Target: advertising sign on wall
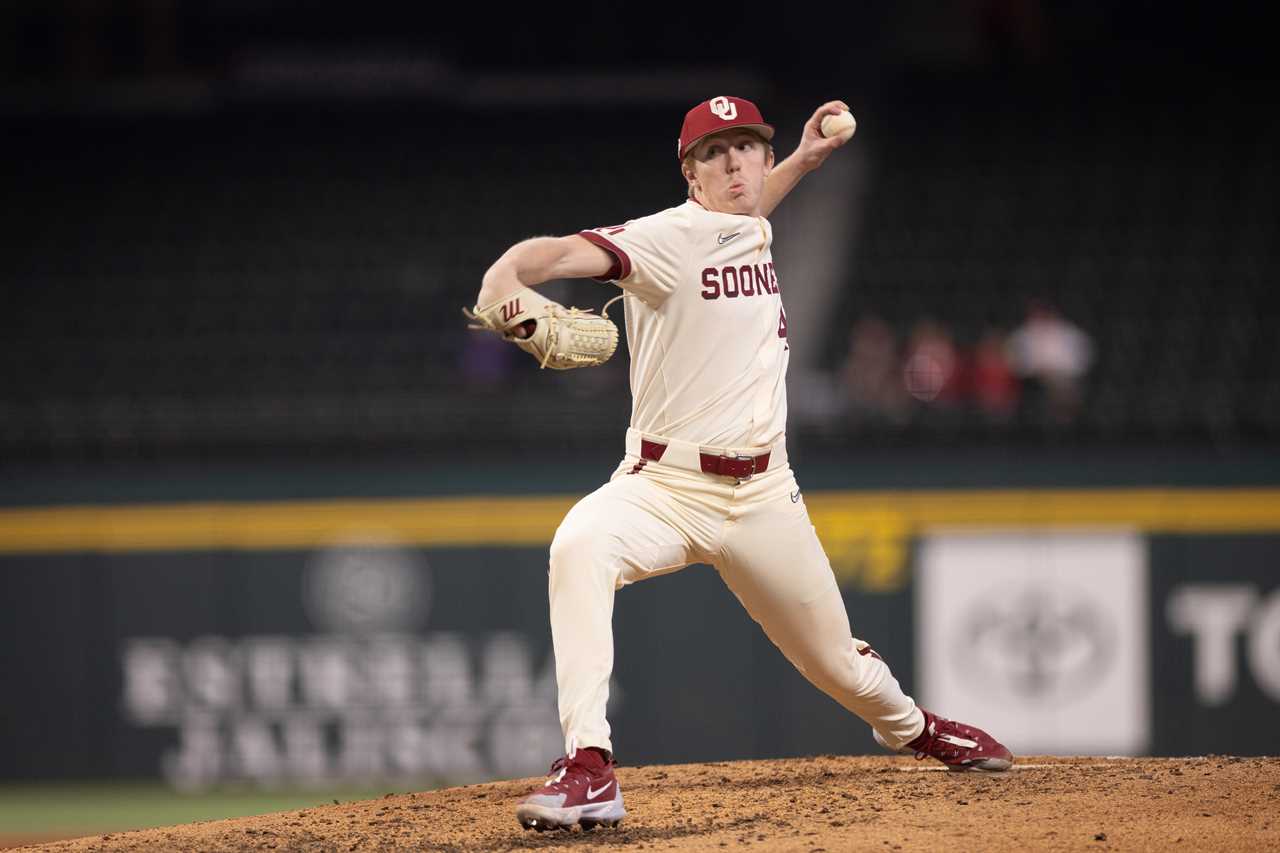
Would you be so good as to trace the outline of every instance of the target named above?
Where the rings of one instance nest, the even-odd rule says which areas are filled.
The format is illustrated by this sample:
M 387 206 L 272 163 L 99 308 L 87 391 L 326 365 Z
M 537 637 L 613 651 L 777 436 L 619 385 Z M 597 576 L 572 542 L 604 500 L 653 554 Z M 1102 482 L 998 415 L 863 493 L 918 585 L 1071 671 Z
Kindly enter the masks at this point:
M 0 771 L 5 780 L 166 779 L 176 785 L 323 785 L 418 779 L 437 782 L 538 775 L 562 751 L 547 605 L 547 542 L 572 500 L 569 496 L 532 496 L 0 509 L 0 683 L 5 684 Z M 925 708 L 988 728 L 1019 753 L 1274 754 L 1280 699 L 1280 490 L 1110 490 L 1049 492 L 838 493 L 814 497 L 814 518 L 843 589 L 854 634 L 871 642 Z M 807 682 L 772 645 L 711 567 L 694 567 L 620 591 L 614 609 L 615 661 L 609 717 L 620 762 L 645 764 L 880 751 L 863 724 Z
M 1278 742 L 1275 723 L 1280 715 L 1280 539 L 1275 535 L 1157 536 L 1149 543 L 1153 570 L 1152 621 L 1160 653 L 1154 660 L 1154 724 L 1159 750 L 1180 753 L 1274 754 Z
M 1150 740 L 1148 688 L 1147 567 L 1142 538 L 1130 533 L 1018 533 L 953 533 L 929 535 L 920 546 L 916 593 L 916 655 L 921 703 L 938 713 L 988 728 L 1017 753 L 1096 754 L 1138 754 L 1146 751 Z
M 387 536 L 337 540 L 311 550 L 237 550 L 0 556 L 0 599 L 16 603 L 0 626 L 0 669 L 9 696 L 0 742 L 6 779 L 159 778 L 185 790 L 220 786 L 293 787 L 436 784 L 540 775 L 563 750 L 547 604 L 545 549 L 417 548 Z M 624 589 L 614 605 L 615 665 L 609 708 L 615 751 L 630 764 L 872 751 L 869 729 L 806 681 L 773 646 L 711 567 L 697 566 Z M 850 612 L 857 629 L 910 676 L 909 594 L 850 597 Z
M 122 711 L 132 727 L 171 733 L 177 741 L 160 755 L 159 770 L 178 788 L 242 781 L 265 785 L 320 786 L 337 782 L 429 778 L 469 780 L 538 773 L 561 738 L 555 704 L 554 666 L 543 641 L 517 631 L 423 631 L 431 614 L 433 575 L 425 554 L 384 541 L 336 543 L 309 556 L 302 566 L 300 601 L 277 603 L 303 609 L 316 630 L 299 634 L 201 634 L 190 639 L 167 636 L 128 636 L 121 641 Z M 453 592 L 446 586 L 445 607 Z

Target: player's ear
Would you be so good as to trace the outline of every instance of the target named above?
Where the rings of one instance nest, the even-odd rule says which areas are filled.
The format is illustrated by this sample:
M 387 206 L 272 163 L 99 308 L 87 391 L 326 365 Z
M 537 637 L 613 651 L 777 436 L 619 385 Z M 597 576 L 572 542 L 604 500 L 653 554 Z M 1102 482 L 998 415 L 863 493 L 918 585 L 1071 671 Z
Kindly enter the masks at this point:
M 681 164 L 681 171 L 686 180 L 689 189 L 692 190 L 696 185 L 696 173 L 693 167 L 692 161 L 692 157 L 686 157 Z
M 775 164 L 775 159 L 774 150 L 772 145 L 767 145 L 765 166 L 764 173 L 766 177 L 768 176 Z

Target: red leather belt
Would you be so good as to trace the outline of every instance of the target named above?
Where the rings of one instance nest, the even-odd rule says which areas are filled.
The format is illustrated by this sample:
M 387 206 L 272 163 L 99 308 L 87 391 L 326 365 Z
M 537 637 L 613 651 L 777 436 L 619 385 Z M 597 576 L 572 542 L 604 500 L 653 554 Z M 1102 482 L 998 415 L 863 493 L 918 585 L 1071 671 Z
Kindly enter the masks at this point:
M 737 478 L 741 482 L 756 474 L 764 472 L 767 468 L 771 453 L 767 452 L 758 456 L 700 453 L 700 466 L 703 473 Z M 641 457 L 655 462 L 660 461 L 666 449 L 666 445 L 641 438 Z

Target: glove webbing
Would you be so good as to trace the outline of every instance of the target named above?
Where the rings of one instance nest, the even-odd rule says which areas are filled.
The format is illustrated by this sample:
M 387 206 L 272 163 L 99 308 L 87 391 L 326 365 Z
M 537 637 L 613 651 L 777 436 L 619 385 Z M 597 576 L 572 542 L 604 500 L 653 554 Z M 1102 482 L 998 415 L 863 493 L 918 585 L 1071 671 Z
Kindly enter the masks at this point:
M 593 315 L 593 312 L 588 309 L 581 309 L 571 306 L 566 309 L 570 316 Z M 627 294 L 620 294 L 606 302 L 600 313 L 603 317 L 607 318 L 607 311 L 610 305 L 622 298 Z M 540 364 L 540 369 L 544 369 L 552 354 L 549 347 Z M 549 319 L 554 323 L 562 318 L 552 315 Z

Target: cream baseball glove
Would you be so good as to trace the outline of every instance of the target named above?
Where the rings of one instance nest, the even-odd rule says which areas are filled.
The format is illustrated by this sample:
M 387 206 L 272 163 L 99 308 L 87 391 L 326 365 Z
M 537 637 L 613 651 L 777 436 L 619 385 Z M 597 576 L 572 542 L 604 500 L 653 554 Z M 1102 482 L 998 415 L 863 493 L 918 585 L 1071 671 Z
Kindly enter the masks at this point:
M 618 340 L 618 329 L 605 313 L 610 304 L 621 296 L 607 302 L 600 314 L 572 307 L 567 308 L 526 286 L 485 308 L 462 309 L 464 314 L 471 322 L 468 328 L 493 332 L 534 356 L 542 368 L 564 369 L 597 366 L 607 361 L 615 352 Z

